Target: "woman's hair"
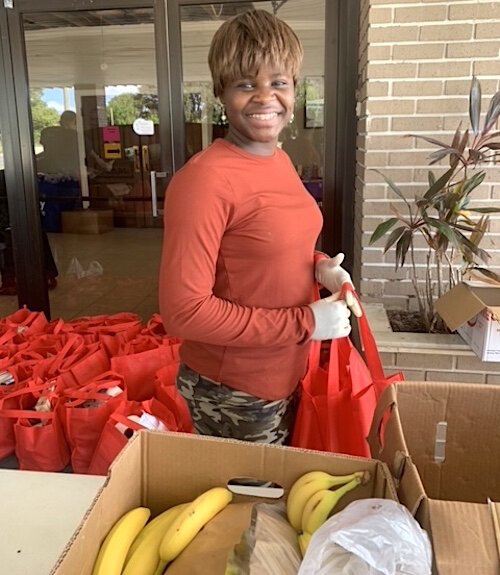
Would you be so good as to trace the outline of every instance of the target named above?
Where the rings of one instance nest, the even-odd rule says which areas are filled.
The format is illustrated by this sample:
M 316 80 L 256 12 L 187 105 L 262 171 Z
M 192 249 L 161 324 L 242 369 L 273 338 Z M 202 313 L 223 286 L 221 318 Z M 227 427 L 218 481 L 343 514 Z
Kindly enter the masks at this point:
M 223 23 L 221 27 L 217 30 L 212 40 L 208 56 L 208 61 L 213 80 L 215 97 L 220 97 L 228 83 L 240 78 L 244 78 L 257 73 L 262 65 L 271 64 L 292 75 L 295 83 L 301 67 L 303 56 L 303 48 L 299 39 L 293 30 L 284 22 L 269 12 L 262 10 L 251 10 L 238 15 Z

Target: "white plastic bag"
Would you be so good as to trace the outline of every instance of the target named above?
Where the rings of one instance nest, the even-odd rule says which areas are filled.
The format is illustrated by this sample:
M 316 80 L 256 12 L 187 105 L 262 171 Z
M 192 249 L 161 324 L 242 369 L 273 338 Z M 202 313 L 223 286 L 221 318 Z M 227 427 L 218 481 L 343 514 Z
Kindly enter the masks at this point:
M 432 553 L 430 542 L 427 534 L 418 524 L 406 508 L 395 501 L 371 498 L 356 501 L 331 517 L 315 532 L 310 542 L 300 568 L 298 575 L 431 575 Z
M 103 275 L 103 268 L 101 264 L 97 261 L 93 260 L 89 263 L 89 267 L 85 270 L 84 268 L 76 256 L 73 256 L 66 272 L 67 275 L 74 275 L 77 279 L 81 279 L 87 277 L 95 277 Z

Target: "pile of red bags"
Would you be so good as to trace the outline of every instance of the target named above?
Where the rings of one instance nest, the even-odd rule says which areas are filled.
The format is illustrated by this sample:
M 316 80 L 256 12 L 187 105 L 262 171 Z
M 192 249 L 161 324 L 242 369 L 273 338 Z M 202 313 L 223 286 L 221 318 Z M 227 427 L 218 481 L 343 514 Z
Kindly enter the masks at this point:
M 60 319 L 49 322 L 44 314 L 23 308 L 0 321 L 0 461 L 15 453 L 20 469 L 44 471 L 63 471 L 69 464 L 75 473 L 106 474 L 111 463 L 136 429 L 147 429 L 192 432 L 192 424 L 187 406 L 174 385 L 178 366 L 180 341 L 165 334 L 160 317 L 156 314 L 144 325 L 138 315 L 131 313 L 85 317 L 66 322 Z

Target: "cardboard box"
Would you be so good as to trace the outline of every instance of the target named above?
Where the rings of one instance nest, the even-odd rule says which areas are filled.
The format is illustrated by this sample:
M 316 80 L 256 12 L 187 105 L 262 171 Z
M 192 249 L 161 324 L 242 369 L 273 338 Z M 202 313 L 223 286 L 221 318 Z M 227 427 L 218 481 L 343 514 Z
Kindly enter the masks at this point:
M 112 465 L 105 487 L 90 507 L 75 536 L 69 544 L 52 572 L 53 575 L 90 575 L 101 543 L 110 529 L 119 517 L 132 508 L 141 505 L 149 507 L 153 516 L 176 504 L 189 501 L 211 487 L 225 485 L 232 479 L 244 477 L 273 482 L 288 490 L 298 477 L 311 470 L 322 470 L 337 474 L 345 474 L 360 470 L 369 470 L 371 474 L 370 482 L 347 494 L 338 505 L 340 509 L 356 498 L 378 497 L 396 500 L 395 490 L 387 467 L 379 461 L 262 444 L 257 444 L 178 433 L 145 432 L 141 430 L 129 443 Z M 263 500 L 243 495 L 235 495 L 234 503 Z M 201 561 L 199 567 L 204 575 L 217 575 L 218 570 L 208 569 Z M 232 523 L 226 530 L 238 541 L 241 535 Z M 184 571 L 178 569 L 175 574 L 195 575 L 192 570 Z M 227 551 L 225 549 L 220 572 L 223 575 Z
M 86 209 L 82 210 L 62 212 L 62 231 L 65 233 L 92 234 L 101 234 L 110 231 L 114 228 L 113 217 L 113 210 L 100 210 Z
M 435 310 L 443 319 L 450 330 L 458 332 L 482 361 L 500 361 L 500 323 L 497 318 L 500 318 L 500 288 L 478 282 L 463 282 L 454 287 L 440 298 L 435 304 Z
M 47 473 L 6 469 L 0 469 L 0 483 L 3 496 L 0 517 L 1 534 L 0 541 L 1 573 L 12 575 L 26 575 L 32 573 L 44 575 L 49 573 L 60 556 L 105 481 L 104 477 L 59 473 Z
M 499 424 L 500 402 L 500 387 L 492 385 L 424 382 L 405 382 L 392 385 L 384 391 L 378 404 L 369 437 L 372 455 L 387 463 L 396 482 L 400 501 L 413 513 L 419 522 L 429 533 L 433 543 L 435 571 L 438 575 L 469 575 L 474 572 L 483 575 L 498 575 L 500 567 L 492 514 L 487 498 L 500 502 L 500 428 Z M 500 504 L 495 508 L 500 514 Z

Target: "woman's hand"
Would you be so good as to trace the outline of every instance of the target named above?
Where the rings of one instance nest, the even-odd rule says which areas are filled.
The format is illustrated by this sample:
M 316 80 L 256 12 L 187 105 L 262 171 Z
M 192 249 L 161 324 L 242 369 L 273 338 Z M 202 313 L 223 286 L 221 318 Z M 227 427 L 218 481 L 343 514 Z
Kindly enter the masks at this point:
M 338 253 L 335 257 L 318 261 L 315 267 L 315 278 L 319 283 L 333 294 L 340 292 L 344 283 L 349 283 L 354 288 L 350 274 L 345 269 L 341 267 L 344 257 L 344 253 Z M 362 313 L 360 306 L 350 291 L 346 291 L 344 297 L 347 305 L 356 317 L 361 317 Z
M 324 340 L 335 339 L 348 336 L 351 330 L 349 318 L 351 314 L 345 300 L 340 299 L 340 292 L 337 293 L 309 304 L 314 316 L 315 322 L 315 328 L 311 337 L 312 340 Z

